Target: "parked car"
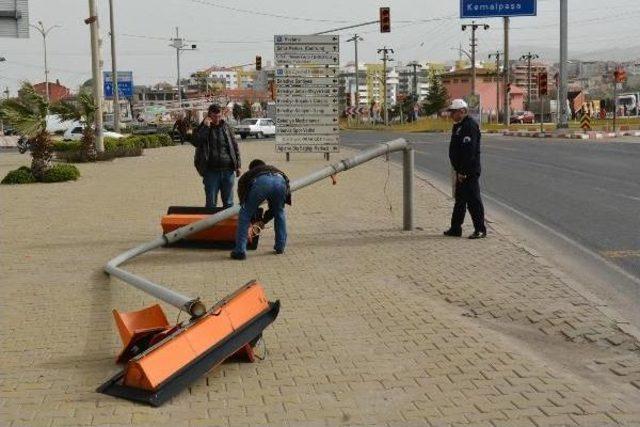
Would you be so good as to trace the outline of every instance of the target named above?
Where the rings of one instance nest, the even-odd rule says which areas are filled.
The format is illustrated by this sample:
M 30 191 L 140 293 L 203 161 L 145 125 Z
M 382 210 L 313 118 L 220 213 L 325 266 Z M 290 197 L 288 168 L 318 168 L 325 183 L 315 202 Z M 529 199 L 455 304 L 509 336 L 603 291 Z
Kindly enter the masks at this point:
M 84 128 L 81 126 L 72 126 L 65 131 L 63 137 L 64 140 L 78 141 L 81 140 Z M 103 137 L 108 138 L 123 138 L 124 135 L 115 132 L 103 130 Z
M 266 137 L 275 136 L 275 124 L 273 120 L 269 118 L 253 118 L 251 119 L 245 119 L 240 122 L 240 124 L 235 127 L 235 133 L 240 135 L 241 139 L 245 139 L 249 136 L 253 136 L 258 139 Z
M 510 118 L 510 123 L 514 123 L 523 124 L 527 123 L 529 124 L 533 124 L 535 119 L 535 115 L 533 112 L 529 111 L 521 111 L 519 112 L 513 112 Z

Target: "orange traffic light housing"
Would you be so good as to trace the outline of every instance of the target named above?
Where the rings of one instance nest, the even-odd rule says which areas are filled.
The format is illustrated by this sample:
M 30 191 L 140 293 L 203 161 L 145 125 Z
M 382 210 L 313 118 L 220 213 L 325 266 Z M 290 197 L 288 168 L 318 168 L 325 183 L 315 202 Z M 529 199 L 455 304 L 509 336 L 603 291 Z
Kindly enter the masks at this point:
M 257 55 L 256 54 L 255 61 L 255 67 L 256 71 L 260 71 L 262 68 L 262 60 L 261 56 Z
M 546 96 L 548 93 L 548 76 L 547 72 L 541 72 L 538 77 L 539 95 L 542 96 Z
M 390 12 L 390 8 L 388 7 L 380 7 L 379 11 L 380 31 L 382 33 L 388 33 L 391 31 Z

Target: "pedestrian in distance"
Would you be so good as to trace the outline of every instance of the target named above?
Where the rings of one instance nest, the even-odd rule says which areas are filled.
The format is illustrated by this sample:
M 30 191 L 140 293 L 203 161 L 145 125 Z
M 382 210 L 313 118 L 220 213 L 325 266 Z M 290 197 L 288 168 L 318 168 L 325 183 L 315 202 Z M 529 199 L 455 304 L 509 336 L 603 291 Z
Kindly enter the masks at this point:
M 451 227 L 444 232 L 444 236 L 457 237 L 462 236 L 462 226 L 467 208 L 471 216 L 475 231 L 468 238 L 473 239 L 486 238 L 486 230 L 483 205 L 480 192 L 479 179 L 481 173 L 480 152 L 481 132 L 478 124 L 468 114 L 468 105 L 463 99 L 454 99 L 449 109 L 454 122 L 449 149 L 449 157 L 454 174 L 455 182 L 455 203 L 451 219 Z
M 221 106 L 213 104 L 209 107 L 207 115 L 198 128 L 194 140 L 195 149 L 194 164 L 196 169 L 203 179 L 206 207 L 216 207 L 218 193 L 220 193 L 222 205 L 226 208 L 233 206 L 233 190 L 235 178 L 240 176 L 241 170 L 241 156 L 232 129 L 222 118 Z
M 175 135 L 176 129 L 180 139 L 180 143 L 183 144 L 187 138 L 187 133 L 189 125 L 189 122 L 186 116 L 182 112 L 174 124 L 172 131 Z
M 238 185 L 238 195 L 241 206 L 236 235 L 235 248 L 231 253 L 231 258 L 238 260 L 246 260 L 246 251 L 247 241 L 250 231 L 250 222 L 263 202 L 268 202 L 268 209 L 263 218 L 262 223 L 256 224 L 260 229 L 264 228 L 264 224 L 274 218 L 275 236 L 275 242 L 274 249 L 276 254 L 283 254 L 285 249 L 287 237 L 285 204 L 291 205 L 291 192 L 288 178 L 286 174 L 275 167 L 266 164 L 261 159 L 255 159 L 250 163 L 248 171 L 239 178 Z

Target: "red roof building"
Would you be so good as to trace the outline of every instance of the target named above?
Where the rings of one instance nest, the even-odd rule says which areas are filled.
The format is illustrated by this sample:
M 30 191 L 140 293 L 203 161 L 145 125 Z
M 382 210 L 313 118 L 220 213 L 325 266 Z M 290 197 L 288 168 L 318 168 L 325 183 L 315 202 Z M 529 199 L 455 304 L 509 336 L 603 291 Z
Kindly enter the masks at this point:
M 54 82 L 49 82 L 49 95 L 50 103 L 53 103 L 69 97 L 71 96 L 71 90 L 68 88 L 60 84 L 59 79 Z M 44 97 L 46 97 L 46 82 L 42 82 L 33 85 L 34 90 L 39 94 Z

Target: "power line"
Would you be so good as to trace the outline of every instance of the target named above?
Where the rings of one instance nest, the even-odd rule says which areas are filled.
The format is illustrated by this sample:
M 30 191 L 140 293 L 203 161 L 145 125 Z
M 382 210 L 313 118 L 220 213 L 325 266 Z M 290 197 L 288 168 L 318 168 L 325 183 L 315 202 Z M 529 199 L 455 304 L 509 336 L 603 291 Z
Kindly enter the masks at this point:
M 338 23 L 347 23 L 351 21 L 306 18 L 277 14 L 268 13 L 254 10 L 250 10 L 233 7 L 220 4 L 215 2 L 202 0 L 187 0 L 192 2 L 232 11 L 242 13 L 253 15 L 270 17 L 275 18 L 299 21 L 310 22 Z

